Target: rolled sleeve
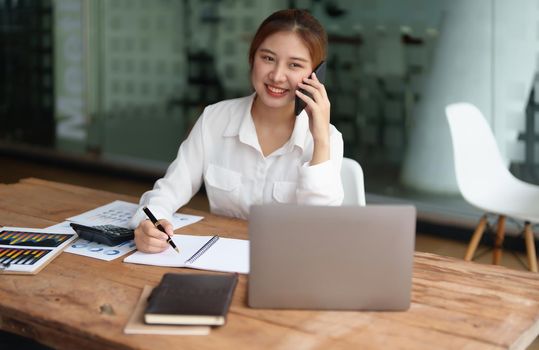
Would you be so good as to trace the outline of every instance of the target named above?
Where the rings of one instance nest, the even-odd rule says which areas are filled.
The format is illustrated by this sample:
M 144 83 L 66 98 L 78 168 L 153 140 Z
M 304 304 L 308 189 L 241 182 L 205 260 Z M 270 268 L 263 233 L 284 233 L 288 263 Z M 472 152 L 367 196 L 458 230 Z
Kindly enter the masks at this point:
M 343 157 L 344 145 L 341 133 L 332 127 L 330 156 L 330 160 L 312 166 L 305 162 L 299 169 L 298 187 L 296 192 L 298 204 L 315 205 L 333 205 L 337 206 L 342 204 L 344 197 L 342 181 L 340 174 L 341 166 Z

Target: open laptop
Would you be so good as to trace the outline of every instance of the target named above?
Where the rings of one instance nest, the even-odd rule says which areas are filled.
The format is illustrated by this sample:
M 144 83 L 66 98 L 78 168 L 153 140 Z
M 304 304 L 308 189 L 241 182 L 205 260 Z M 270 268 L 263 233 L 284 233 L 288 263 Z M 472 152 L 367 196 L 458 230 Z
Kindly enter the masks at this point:
M 248 293 L 248 305 L 254 308 L 347 310 L 407 310 L 410 304 L 416 217 L 415 207 L 407 205 L 342 206 L 338 207 L 269 204 L 251 206 L 249 218 L 250 266 Z

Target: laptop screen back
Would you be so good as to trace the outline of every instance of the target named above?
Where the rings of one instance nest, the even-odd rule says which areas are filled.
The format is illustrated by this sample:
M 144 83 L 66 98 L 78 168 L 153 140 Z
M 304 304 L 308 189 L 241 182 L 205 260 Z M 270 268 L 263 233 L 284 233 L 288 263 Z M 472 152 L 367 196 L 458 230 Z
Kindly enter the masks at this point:
M 362 207 L 354 206 L 335 207 L 282 205 L 269 204 L 251 207 L 249 222 L 250 256 L 250 270 L 248 292 L 248 302 L 250 307 L 261 308 L 355 310 L 406 310 L 410 303 L 416 216 L 415 207 L 406 205 L 378 205 Z

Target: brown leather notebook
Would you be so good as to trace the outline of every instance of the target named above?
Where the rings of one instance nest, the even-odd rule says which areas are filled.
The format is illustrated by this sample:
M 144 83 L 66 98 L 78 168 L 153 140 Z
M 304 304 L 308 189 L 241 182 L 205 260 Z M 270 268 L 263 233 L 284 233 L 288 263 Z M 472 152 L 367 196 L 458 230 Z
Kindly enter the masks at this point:
M 144 334 L 167 335 L 206 335 L 210 334 L 211 327 L 203 325 L 171 325 L 149 324 L 145 324 L 144 319 L 144 311 L 147 305 L 147 300 L 154 287 L 149 286 L 144 286 L 143 290 L 132 314 L 124 328 L 124 333 L 129 334 Z
M 160 283 L 152 292 L 148 300 L 148 304 L 145 311 L 144 319 L 147 324 L 201 325 L 224 325 L 229 307 L 238 278 L 237 274 L 216 275 L 210 274 L 186 274 L 166 273 Z

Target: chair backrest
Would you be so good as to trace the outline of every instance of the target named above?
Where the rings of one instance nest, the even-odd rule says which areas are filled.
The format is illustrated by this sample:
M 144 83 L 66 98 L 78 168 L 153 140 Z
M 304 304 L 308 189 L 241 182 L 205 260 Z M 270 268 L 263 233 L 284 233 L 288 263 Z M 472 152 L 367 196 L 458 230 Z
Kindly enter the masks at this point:
M 504 183 L 512 176 L 506 166 L 497 146 L 496 141 L 488 123 L 478 108 L 468 103 L 456 103 L 447 106 L 445 110 L 449 124 L 453 144 L 455 172 L 459 188 L 464 198 L 470 203 L 483 207 L 491 193 L 496 183 Z
M 358 162 L 349 158 L 343 158 L 341 170 L 341 175 L 344 191 L 344 196 L 343 205 L 358 205 L 365 206 L 364 176 L 362 169 Z

